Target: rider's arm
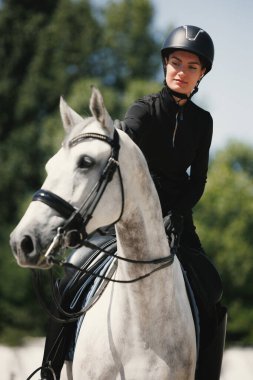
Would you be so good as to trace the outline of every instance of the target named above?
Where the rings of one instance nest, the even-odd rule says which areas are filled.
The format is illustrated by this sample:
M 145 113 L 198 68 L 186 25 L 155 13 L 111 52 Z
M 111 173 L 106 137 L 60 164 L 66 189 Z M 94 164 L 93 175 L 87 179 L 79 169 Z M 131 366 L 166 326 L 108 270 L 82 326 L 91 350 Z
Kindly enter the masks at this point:
M 193 208 L 197 203 L 200 199 L 203 194 L 205 187 L 207 179 L 208 166 L 209 158 L 209 152 L 212 139 L 213 127 L 213 121 L 211 115 L 208 113 L 206 113 L 206 117 L 203 126 L 203 135 L 202 133 L 201 141 L 198 145 L 197 153 L 191 165 L 188 185 L 183 194 L 178 200 L 175 205 L 175 211 L 182 213 Z
M 120 121 L 116 126 L 128 134 L 131 139 L 138 145 L 139 142 L 143 132 L 143 130 L 147 124 L 146 122 L 149 116 L 148 107 L 148 106 L 144 101 L 140 100 L 133 103 L 133 104 L 128 110 L 125 116 L 124 121 Z

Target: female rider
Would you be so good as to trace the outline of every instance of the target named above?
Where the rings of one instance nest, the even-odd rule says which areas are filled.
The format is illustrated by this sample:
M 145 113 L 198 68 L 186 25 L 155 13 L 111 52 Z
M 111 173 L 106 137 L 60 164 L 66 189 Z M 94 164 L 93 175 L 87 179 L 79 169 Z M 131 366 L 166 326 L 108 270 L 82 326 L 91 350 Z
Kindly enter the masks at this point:
M 226 324 L 226 309 L 219 304 L 222 292 L 219 276 L 206 258 L 194 225 L 192 215 L 192 209 L 200 199 L 204 191 L 207 178 L 209 151 L 212 139 L 213 123 L 210 113 L 199 107 L 191 101 L 192 96 L 197 92 L 200 81 L 211 70 L 214 56 L 214 46 L 211 38 L 204 30 L 195 26 L 186 25 L 174 29 L 165 41 L 161 50 L 162 60 L 165 76 L 164 86 L 159 93 L 148 95 L 136 101 L 128 110 L 125 116 L 123 129 L 127 132 L 144 153 L 159 196 L 164 217 L 168 218 L 170 223 L 168 237 L 173 230 L 180 242 L 178 249 L 178 255 L 184 268 L 187 272 L 189 281 L 194 291 L 200 318 L 200 344 L 197 379 L 202 380 L 218 380 L 220 375 Z

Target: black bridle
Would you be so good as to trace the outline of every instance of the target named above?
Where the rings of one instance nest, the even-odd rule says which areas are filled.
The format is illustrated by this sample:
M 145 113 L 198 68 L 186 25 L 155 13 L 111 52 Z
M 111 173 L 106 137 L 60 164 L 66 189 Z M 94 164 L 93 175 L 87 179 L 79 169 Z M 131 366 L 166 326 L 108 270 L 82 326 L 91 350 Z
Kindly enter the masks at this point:
M 76 208 L 59 196 L 52 192 L 44 189 L 38 190 L 33 196 L 32 201 L 39 201 L 47 205 L 55 210 L 66 220 L 64 224 L 58 228 L 56 235 L 44 256 L 47 257 L 51 257 L 57 248 L 76 248 L 82 245 L 83 242 L 87 237 L 86 227 L 92 217 L 94 211 L 108 184 L 112 179 L 115 172 L 117 169 L 119 175 L 121 188 L 122 200 L 121 212 L 117 220 L 112 224 L 114 224 L 121 218 L 124 207 L 124 192 L 121 174 L 118 161 L 119 149 L 120 149 L 119 140 L 119 136 L 117 131 L 115 128 L 113 139 L 101 134 L 95 133 L 83 133 L 72 139 L 68 144 L 70 148 L 73 147 L 87 139 L 95 139 L 103 141 L 107 143 L 111 146 L 111 153 L 105 165 L 100 177 L 79 209 Z

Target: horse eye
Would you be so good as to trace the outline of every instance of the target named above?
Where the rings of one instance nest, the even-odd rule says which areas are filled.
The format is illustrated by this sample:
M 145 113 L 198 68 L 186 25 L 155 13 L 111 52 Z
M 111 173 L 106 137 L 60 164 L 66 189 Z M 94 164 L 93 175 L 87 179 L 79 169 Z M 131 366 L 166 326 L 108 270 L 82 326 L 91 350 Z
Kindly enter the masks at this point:
M 87 156 L 83 155 L 85 156 L 80 157 L 78 161 L 78 168 L 83 169 L 88 169 L 94 165 L 94 161 L 91 157 Z

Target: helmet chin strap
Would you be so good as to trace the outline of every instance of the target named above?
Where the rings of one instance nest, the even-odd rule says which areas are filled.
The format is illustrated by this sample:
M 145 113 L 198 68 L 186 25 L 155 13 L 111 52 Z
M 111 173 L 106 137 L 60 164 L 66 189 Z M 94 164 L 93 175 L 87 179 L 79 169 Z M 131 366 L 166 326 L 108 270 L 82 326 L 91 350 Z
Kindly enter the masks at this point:
M 190 100 L 194 94 L 195 95 L 198 91 L 198 88 L 201 78 L 197 83 L 196 85 L 189 96 L 185 94 L 181 93 L 178 92 L 173 90 L 167 85 L 166 80 L 164 80 L 164 83 L 168 89 L 170 94 L 175 97 L 181 100 Z
M 189 99 L 188 95 L 181 93 L 178 92 L 173 90 L 169 87 L 167 86 L 168 89 L 170 94 L 173 96 L 175 96 L 175 97 L 180 99 L 181 100 L 189 100 Z

